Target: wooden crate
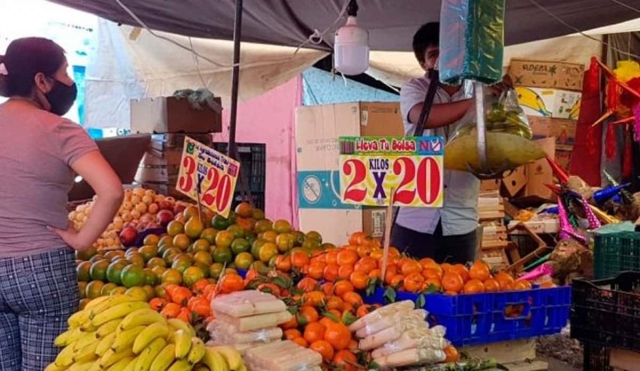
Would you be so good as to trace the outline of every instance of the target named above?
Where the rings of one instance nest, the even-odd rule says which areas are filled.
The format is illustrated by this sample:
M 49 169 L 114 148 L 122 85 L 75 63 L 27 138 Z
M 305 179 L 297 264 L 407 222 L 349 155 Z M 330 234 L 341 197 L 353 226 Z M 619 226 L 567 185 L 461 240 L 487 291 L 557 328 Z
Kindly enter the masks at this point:
M 493 268 L 501 268 L 509 265 L 509 260 L 505 250 L 508 246 L 508 239 L 507 230 L 504 222 L 505 214 L 504 203 L 498 191 L 482 192 L 478 203 L 478 216 L 480 225 L 482 230 L 480 248 L 481 248 L 480 257 Z

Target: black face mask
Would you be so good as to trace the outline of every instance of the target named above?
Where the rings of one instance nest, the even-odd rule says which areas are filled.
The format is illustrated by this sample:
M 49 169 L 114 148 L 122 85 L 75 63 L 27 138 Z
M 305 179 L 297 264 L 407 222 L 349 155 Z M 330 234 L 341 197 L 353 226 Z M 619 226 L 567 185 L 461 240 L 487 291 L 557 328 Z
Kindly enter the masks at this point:
M 50 92 L 48 92 L 45 96 L 51 106 L 51 113 L 61 116 L 65 115 L 73 105 L 77 96 L 77 87 L 75 83 L 71 85 L 67 85 L 54 79 L 54 84 Z

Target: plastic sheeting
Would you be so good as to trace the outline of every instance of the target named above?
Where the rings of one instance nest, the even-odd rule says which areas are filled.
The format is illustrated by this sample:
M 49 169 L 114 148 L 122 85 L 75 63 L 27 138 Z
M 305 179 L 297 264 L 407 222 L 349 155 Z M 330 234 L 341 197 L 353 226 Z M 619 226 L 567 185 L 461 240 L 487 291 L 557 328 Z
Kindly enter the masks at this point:
M 639 16 L 629 8 L 640 8 L 640 0 L 625 0 L 623 5 L 610 0 L 565 0 L 561 1 L 543 0 L 508 0 L 506 6 L 505 43 L 510 45 L 562 36 L 574 33 L 578 30 L 587 30 L 628 21 Z M 323 30 L 333 24 L 347 0 L 262 0 L 244 2 L 242 41 L 279 45 L 298 46 L 316 30 Z M 178 1 L 156 0 L 119 0 L 153 29 L 185 35 L 228 40 L 232 40 L 235 0 L 184 0 Z M 359 1 L 358 23 L 369 30 L 372 50 L 391 51 L 411 51 L 411 38 L 416 29 L 425 22 L 439 20 L 441 1 L 410 0 L 394 1 Z M 54 2 L 89 12 L 116 22 L 136 25 L 134 19 L 121 8 L 115 0 L 49 0 Z M 333 43 L 333 33 L 329 32 L 317 47 L 328 51 Z
M 95 57 L 88 65 L 87 73 L 85 126 L 94 127 L 129 127 L 129 100 L 134 99 L 172 94 L 176 89 L 202 87 L 204 80 L 213 92 L 223 97 L 225 107 L 229 107 L 228 102 L 230 91 L 232 51 L 232 42 L 215 40 L 192 39 L 193 48 L 199 53 L 224 66 L 215 66 L 201 58 L 196 66 L 193 54 L 143 31 L 135 38 L 134 28 L 129 26 L 118 26 L 110 21 L 99 20 L 97 31 L 98 36 Z M 295 48 L 243 43 L 240 88 L 240 100 L 245 101 L 262 94 L 299 74 L 328 54 L 322 51 L 302 49 L 294 56 Z M 511 58 L 567 61 L 588 64 L 591 56 L 601 54 L 602 43 L 581 36 L 571 36 L 506 47 L 504 61 L 506 67 Z M 400 86 L 410 78 L 422 76 L 424 72 L 416 62 L 412 52 L 386 52 L 372 51 L 370 58 L 370 75 L 392 86 Z M 189 47 L 189 39 L 185 37 L 164 33 L 158 33 Z M 199 68 L 203 78 L 197 73 Z
M 89 127 L 129 127 L 130 116 L 129 103 L 131 99 L 172 95 L 178 89 L 207 87 L 215 94 L 222 97 L 224 107 L 229 107 L 233 46 L 230 41 L 200 39 L 162 33 L 157 33 L 195 51 L 217 64 L 196 57 L 193 53 L 154 36 L 148 32 L 129 26 L 119 26 L 109 21 L 99 20 L 97 30 L 98 39 L 94 58 L 87 67 L 86 82 L 86 114 L 85 125 Z M 240 101 L 247 101 L 289 81 L 327 54 L 319 50 L 300 49 L 294 56 L 295 48 L 243 43 L 241 56 Z

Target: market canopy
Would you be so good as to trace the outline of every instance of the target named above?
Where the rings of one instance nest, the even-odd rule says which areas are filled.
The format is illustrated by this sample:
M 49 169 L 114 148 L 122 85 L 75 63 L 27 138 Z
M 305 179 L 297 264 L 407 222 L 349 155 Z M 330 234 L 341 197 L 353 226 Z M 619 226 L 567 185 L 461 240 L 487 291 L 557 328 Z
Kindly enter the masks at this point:
M 91 13 L 118 23 L 140 26 L 119 3 L 123 4 L 152 29 L 188 36 L 226 40 L 233 38 L 235 0 L 183 0 L 177 1 L 155 0 L 48 0 Z M 511 45 L 552 38 L 628 21 L 638 17 L 640 0 L 543 0 L 507 0 L 506 44 Z M 287 46 L 300 46 L 316 30 L 324 30 L 334 24 L 346 0 L 245 0 L 244 4 L 242 41 Z M 369 30 L 371 50 L 390 51 L 411 51 L 411 39 L 417 28 L 425 22 L 439 20 L 440 1 L 430 0 L 360 0 L 358 18 L 360 25 Z M 328 31 L 320 45 L 306 45 L 330 51 L 333 41 L 333 33 Z

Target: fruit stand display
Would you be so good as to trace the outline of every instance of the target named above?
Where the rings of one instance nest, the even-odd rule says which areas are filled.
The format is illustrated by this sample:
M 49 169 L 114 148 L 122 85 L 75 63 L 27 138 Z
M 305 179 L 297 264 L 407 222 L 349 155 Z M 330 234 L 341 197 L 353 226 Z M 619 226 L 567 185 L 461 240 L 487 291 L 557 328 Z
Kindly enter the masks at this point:
M 142 188 L 126 190 L 123 205 L 103 239 L 90 250 L 77 253 L 78 284 L 81 295 L 81 310 L 69 320 L 69 330 L 56 341 L 63 349 L 57 362 L 49 369 L 162 369 L 239 370 L 243 367 L 231 368 L 229 348 L 239 350 L 216 340 L 214 329 L 227 328 L 215 303 L 226 295 L 258 290 L 282 302 L 286 315 L 261 334 L 257 341 L 272 346 L 273 340 L 286 341 L 319 353 L 323 369 L 352 370 L 378 366 L 374 356 L 390 365 L 420 363 L 432 364 L 457 362 L 472 370 L 488 369 L 496 364 L 492 361 L 462 360 L 455 347 L 559 332 L 566 323 L 568 314 L 567 289 L 548 282 L 536 284 L 517 279 L 504 272 L 493 272 L 482 260 L 469 265 L 436 264 L 432 259 L 417 260 L 402 255 L 396 248 L 390 247 L 385 276 L 381 277 L 383 250 L 379 240 L 368 238 L 362 231 L 352 234 L 347 245 L 338 247 L 324 241 L 318 233 L 295 231 L 286 220 L 271 221 L 259 210 L 246 203 L 239 204 L 226 218 Z M 362 331 L 361 323 L 371 316 L 386 318 L 393 302 L 416 312 L 416 319 L 389 329 L 392 322 L 377 325 L 382 332 Z M 79 228 L 92 207 L 92 201 L 70 212 L 69 216 Z M 180 341 L 191 344 L 191 352 L 178 352 L 177 332 L 181 329 Z M 173 357 L 161 350 L 168 347 L 175 351 Z M 211 365 L 225 359 L 226 368 Z M 257 349 L 253 358 L 259 365 L 260 353 Z M 207 344 L 201 357 L 200 342 Z M 248 332 L 240 337 L 245 339 L 255 335 Z M 394 348 L 394 342 L 405 348 Z

